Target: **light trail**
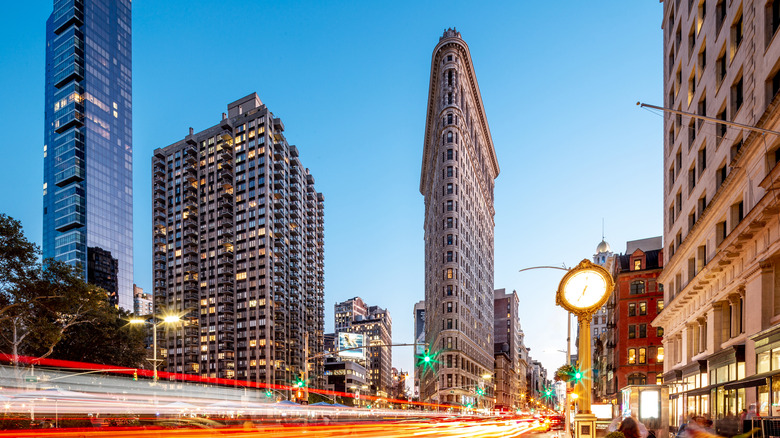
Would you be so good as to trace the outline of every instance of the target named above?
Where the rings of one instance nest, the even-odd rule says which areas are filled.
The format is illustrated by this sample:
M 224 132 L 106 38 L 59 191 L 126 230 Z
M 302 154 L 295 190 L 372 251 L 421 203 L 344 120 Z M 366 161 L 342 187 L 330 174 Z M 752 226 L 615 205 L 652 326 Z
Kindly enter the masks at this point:
M 282 438 L 301 438 L 301 436 L 328 437 L 341 437 L 345 436 L 387 438 L 400 438 L 430 436 L 457 438 L 517 437 L 534 430 L 530 423 L 520 424 L 514 421 L 502 420 L 487 421 L 480 419 L 459 421 L 451 423 L 419 422 L 410 423 L 394 422 L 345 424 L 341 425 L 324 425 L 264 424 L 246 423 L 240 426 L 210 429 L 194 429 L 190 428 L 169 430 L 158 428 L 112 428 L 105 430 L 61 430 L 43 429 L 0 432 L 0 438 L 11 437 L 59 437 L 130 438 L 154 436 L 161 437 L 193 438 L 216 437 L 256 437 L 261 433 L 263 437 Z

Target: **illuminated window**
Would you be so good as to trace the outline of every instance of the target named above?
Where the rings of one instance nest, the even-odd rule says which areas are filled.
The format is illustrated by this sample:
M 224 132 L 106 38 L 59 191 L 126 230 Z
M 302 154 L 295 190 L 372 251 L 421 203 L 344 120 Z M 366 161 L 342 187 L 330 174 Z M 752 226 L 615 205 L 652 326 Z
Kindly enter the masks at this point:
M 657 300 L 657 312 L 660 313 L 664 308 L 664 301 L 662 300 Z M 658 285 L 661 286 L 661 284 Z
M 634 270 L 641 270 L 641 259 L 636 259 L 638 260 L 634 260 Z
M 636 316 L 636 303 L 629 303 L 628 306 L 628 316 Z
M 639 364 L 645 364 L 646 362 L 646 348 L 639 348 Z
M 636 350 L 637 349 L 632 348 L 628 349 L 628 364 L 636 364 Z
M 249 346 L 252 347 L 256 347 L 257 345 L 257 341 L 255 340 L 250 340 L 249 342 Z
M 662 327 L 658 327 L 657 329 L 656 327 L 656 336 L 659 337 L 663 337 L 664 333 L 664 329 Z
M 630 293 L 631 295 L 638 294 L 643 294 L 645 291 L 645 285 L 644 281 L 640 280 L 635 280 L 637 281 L 633 281 L 630 285 Z
M 452 268 L 448 268 L 446 271 L 446 278 L 448 279 L 452 279 L 453 277 L 453 270 Z
M 236 280 L 242 280 L 246 279 L 247 274 L 245 273 L 247 272 L 241 272 L 236 274 Z
M 656 359 L 657 363 L 663 363 L 664 359 L 664 347 L 658 347 L 657 352 L 657 357 Z
M 640 302 L 639 305 L 639 315 L 646 315 L 647 313 L 647 303 L 645 302 Z

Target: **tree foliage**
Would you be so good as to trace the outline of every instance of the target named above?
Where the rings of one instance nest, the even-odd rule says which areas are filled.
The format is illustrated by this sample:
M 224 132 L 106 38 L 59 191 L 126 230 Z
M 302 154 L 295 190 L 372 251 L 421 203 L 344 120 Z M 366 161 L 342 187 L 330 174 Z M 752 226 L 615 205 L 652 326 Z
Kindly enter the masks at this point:
M 143 334 L 128 330 L 119 330 L 123 315 L 110 305 L 105 290 L 85 282 L 80 270 L 65 263 L 49 259 L 39 263 L 40 249 L 24 237 L 20 222 L 4 214 L 0 214 L 0 351 L 10 353 L 15 357 L 22 355 L 40 357 L 51 357 L 84 361 L 97 357 L 93 351 L 91 356 L 87 354 L 89 348 L 109 347 L 108 342 L 117 342 L 113 350 L 122 355 L 128 351 L 143 347 Z M 81 354 L 71 353 L 70 349 L 76 347 L 79 342 L 83 343 Z M 135 343 L 128 347 L 123 343 Z

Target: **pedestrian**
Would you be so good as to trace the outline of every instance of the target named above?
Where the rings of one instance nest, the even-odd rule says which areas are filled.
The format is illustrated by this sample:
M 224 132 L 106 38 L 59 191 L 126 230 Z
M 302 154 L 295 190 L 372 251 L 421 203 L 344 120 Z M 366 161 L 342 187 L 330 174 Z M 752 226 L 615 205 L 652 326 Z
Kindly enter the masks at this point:
M 621 423 L 618 429 L 619 432 L 623 433 L 626 438 L 641 438 L 639 428 L 637 422 L 631 417 L 626 417 Z

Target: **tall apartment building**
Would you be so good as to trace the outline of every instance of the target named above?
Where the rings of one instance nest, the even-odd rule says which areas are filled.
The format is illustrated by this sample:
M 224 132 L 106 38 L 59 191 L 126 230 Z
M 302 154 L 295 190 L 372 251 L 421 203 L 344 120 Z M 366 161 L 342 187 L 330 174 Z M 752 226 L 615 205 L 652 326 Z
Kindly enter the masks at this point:
M 323 300 L 323 196 L 315 190 L 313 177 L 301 162 L 297 148 L 288 143 L 283 133 L 284 126 L 253 93 L 228 105 L 228 111 L 216 125 L 197 133 L 192 131 L 185 138 L 167 147 L 155 150 L 152 160 L 153 206 L 154 297 L 157 313 L 174 312 L 184 315 L 184 323 L 176 327 L 160 327 L 159 339 L 167 357 L 169 371 L 288 385 L 304 371 L 307 357 L 322 352 L 324 307 Z M 322 387 L 323 362 L 309 361 L 310 385 Z
M 738 414 L 742 408 L 756 409 L 761 416 L 780 415 L 778 395 L 768 390 L 778 382 L 770 377 L 779 371 L 780 362 L 769 360 L 769 353 L 780 346 L 780 235 L 778 222 L 780 209 L 779 135 L 668 113 L 664 118 L 664 221 L 665 267 L 659 279 L 664 285 L 665 308 L 652 324 L 664 328 L 664 382 L 670 384 L 670 420 L 674 426 L 689 412 L 712 414 L 719 429 L 720 419 Z M 664 83 L 664 107 L 773 131 L 780 131 L 780 36 L 780 2 L 763 0 L 710 0 L 702 1 L 663 1 Z
M 364 334 L 367 345 L 365 366 L 367 371 L 366 378 L 370 383 L 374 394 L 381 397 L 388 397 L 392 384 L 392 348 L 387 346 L 392 344 L 392 320 L 387 310 L 376 306 L 366 306 L 365 302 L 359 296 L 335 304 L 335 316 L 337 332 Z
M 107 289 L 112 304 L 128 310 L 133 310 L 132 129 L 131 0 L 54 0 L 54 9 L 46 24 L 46 46 L 43 209 L 43 257 L 56 259 L 82 268 L 85 279 Z
M 335 332 L 345 332 L 349 330 L 354 320 L 364 318 L 368 316 L 368 308 L 360 297 L 355 297 L 345 301 L 334 304 L 335 328 Z
M 420 192 L 424 195 L 426 341 L 431 351 L 440 353 L 433 368 L 426 368 L 422 375 L 421 400 L 439 403 L 477 404 L 477 398 L 471 388 L 480 383 L 483 375 L 493 373 L 493 354 L 494 180 L 500 171 L 468 46 L 455 29 L 447 29 L 433 50 L 420 186 Z M 480 397 L 479 406 L 491 407 L 491 395 Z
M 521 334 L 519 316 L 519 298 L 515 290 L 508 294 L 504 288 L 494 290 L 494 349 L 495 367 L 504 359 L 500 356 L 505 355 L 509 360 L 508 365 L 502 363 L 503 368 L 509 367 L 509 370 L 504 369 L 500 372 L 496 370 L 494 383 L 497 389 L 502 387 L 503 396 L 496 392 L 496 406 L 511 410 L 517 408 L 521 384 L 520 380 L 525 381 L 525 370 L 521 370 L 520 362 Z M 511 375 L 511 381 L 505 382 L 501 379 Z

